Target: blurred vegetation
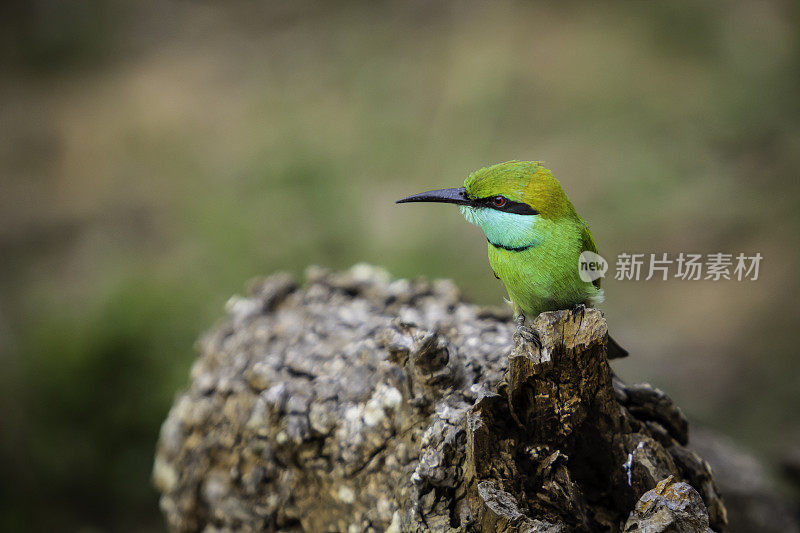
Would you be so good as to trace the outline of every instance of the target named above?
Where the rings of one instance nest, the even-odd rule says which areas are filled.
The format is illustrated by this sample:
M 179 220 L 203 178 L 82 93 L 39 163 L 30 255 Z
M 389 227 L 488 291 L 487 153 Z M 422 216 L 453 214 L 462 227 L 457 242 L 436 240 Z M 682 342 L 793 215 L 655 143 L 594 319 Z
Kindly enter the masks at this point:
M 499 303 L 502 293 L 486 264 L 484 239 L 451 208 L 392 205 L 393 199 L 431 188 L 458 186 L 472 169 L 508 159 L 544 159 L 559 177 L 608 259 L 625 252 L 761 252 L 765 257 L 759 282 L 608 282 L 606 310 L 613 332 L 634 354 L 615 367 L 628 380 L 646 379 L 668 390 L 695 420 L 727 432 L 769 458 L 800 438 L 800 370 L 793 338 L 799 315 L 793 301 L 798 289 L 800 130 L 800 48 L 796 2 L 568 3 L 550 7 L 508 2 L 329 3 L 12 1 L 0 9 L 0 58 L 2 62 L 0 125 L 0 363 L 0 530 L 162 530 L 149 475 L 157 431 L 176 392 L 186 384 L 194 339 L 221 314 L 222 304 L 249 278 L 284 269 L 300 274 L 310 262 L 342 269 L 359 260 L 385 265 L 396 276 L 452 277 L 475 302 Z

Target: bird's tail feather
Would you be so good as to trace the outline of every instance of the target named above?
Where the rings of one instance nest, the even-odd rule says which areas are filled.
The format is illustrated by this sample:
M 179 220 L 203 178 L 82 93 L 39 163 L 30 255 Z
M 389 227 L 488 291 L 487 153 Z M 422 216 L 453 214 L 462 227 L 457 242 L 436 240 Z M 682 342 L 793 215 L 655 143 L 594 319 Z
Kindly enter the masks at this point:
M 628 351 L 623 348 L 609 335 L 608 339 L 607 348 L 607 355 L 608 359 L 614 359 L 623 358 L 628 356 Z

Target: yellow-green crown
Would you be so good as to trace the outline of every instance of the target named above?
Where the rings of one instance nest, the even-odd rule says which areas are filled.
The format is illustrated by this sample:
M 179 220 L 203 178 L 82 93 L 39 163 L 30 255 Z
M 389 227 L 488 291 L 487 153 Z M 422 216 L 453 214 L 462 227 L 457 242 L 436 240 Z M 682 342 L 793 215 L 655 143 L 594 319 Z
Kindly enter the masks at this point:
M 484 198 L 501 195 L 513 201 L 527 203 L 543 217 L 551 219 L 577 216 L 573 207 L 558 181 L 547 168 L 537 161 L 510 161 L 479 169 L 470 175 L 463 183 L 470 198 Z

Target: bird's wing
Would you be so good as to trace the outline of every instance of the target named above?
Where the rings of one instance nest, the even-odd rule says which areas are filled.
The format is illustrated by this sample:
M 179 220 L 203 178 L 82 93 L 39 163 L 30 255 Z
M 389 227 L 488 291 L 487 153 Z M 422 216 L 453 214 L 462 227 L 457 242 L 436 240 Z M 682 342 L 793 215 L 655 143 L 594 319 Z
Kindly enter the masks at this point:
M 582 238 L 582 251 L 589 251 L 597 253 L 597 247 L 595 242 L 587 225 L 584 223 L 582 226 L 581 236 Z
M 597 247 L 595 242 L 592 236 L 591 232 L 585 222 L 582 221 L 581 237 L 582 239 L 582 251 L 590 251 L 594 253 L 598 253 Z M 593 283 L 599 290 L 601 283 L 601 278 L 599 278 L 595 280 L 594 279 Z

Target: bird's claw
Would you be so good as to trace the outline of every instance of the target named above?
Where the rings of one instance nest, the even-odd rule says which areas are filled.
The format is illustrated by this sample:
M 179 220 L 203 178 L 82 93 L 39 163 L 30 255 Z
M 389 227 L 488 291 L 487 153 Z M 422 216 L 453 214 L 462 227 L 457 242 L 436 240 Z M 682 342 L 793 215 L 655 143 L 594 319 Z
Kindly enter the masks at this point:
M 538 350 L 542 347 L 540 338 L 537 332 L 532 328 L 525 326 L 525 316 L 520 315 L 515 318 L 517 329 L 516 334 L 519 340 L 521 340 L 528 344 L 533 344 Z
M 541 340 L 538 334 L 535 330 L 528 328 L 521 328 L 518 332 L 521 339 L 525 341 L 526 343 L 534 345 L 537 349 L 541 349 L 542 345 Z
M 579 303 L 574 306 L 571 311 L 576 319 L 579 315 L 580 316 L 580 320 L 582 323 L 582 319 L 583 321 L 585 315 L 586 307 L 583 303 Z

